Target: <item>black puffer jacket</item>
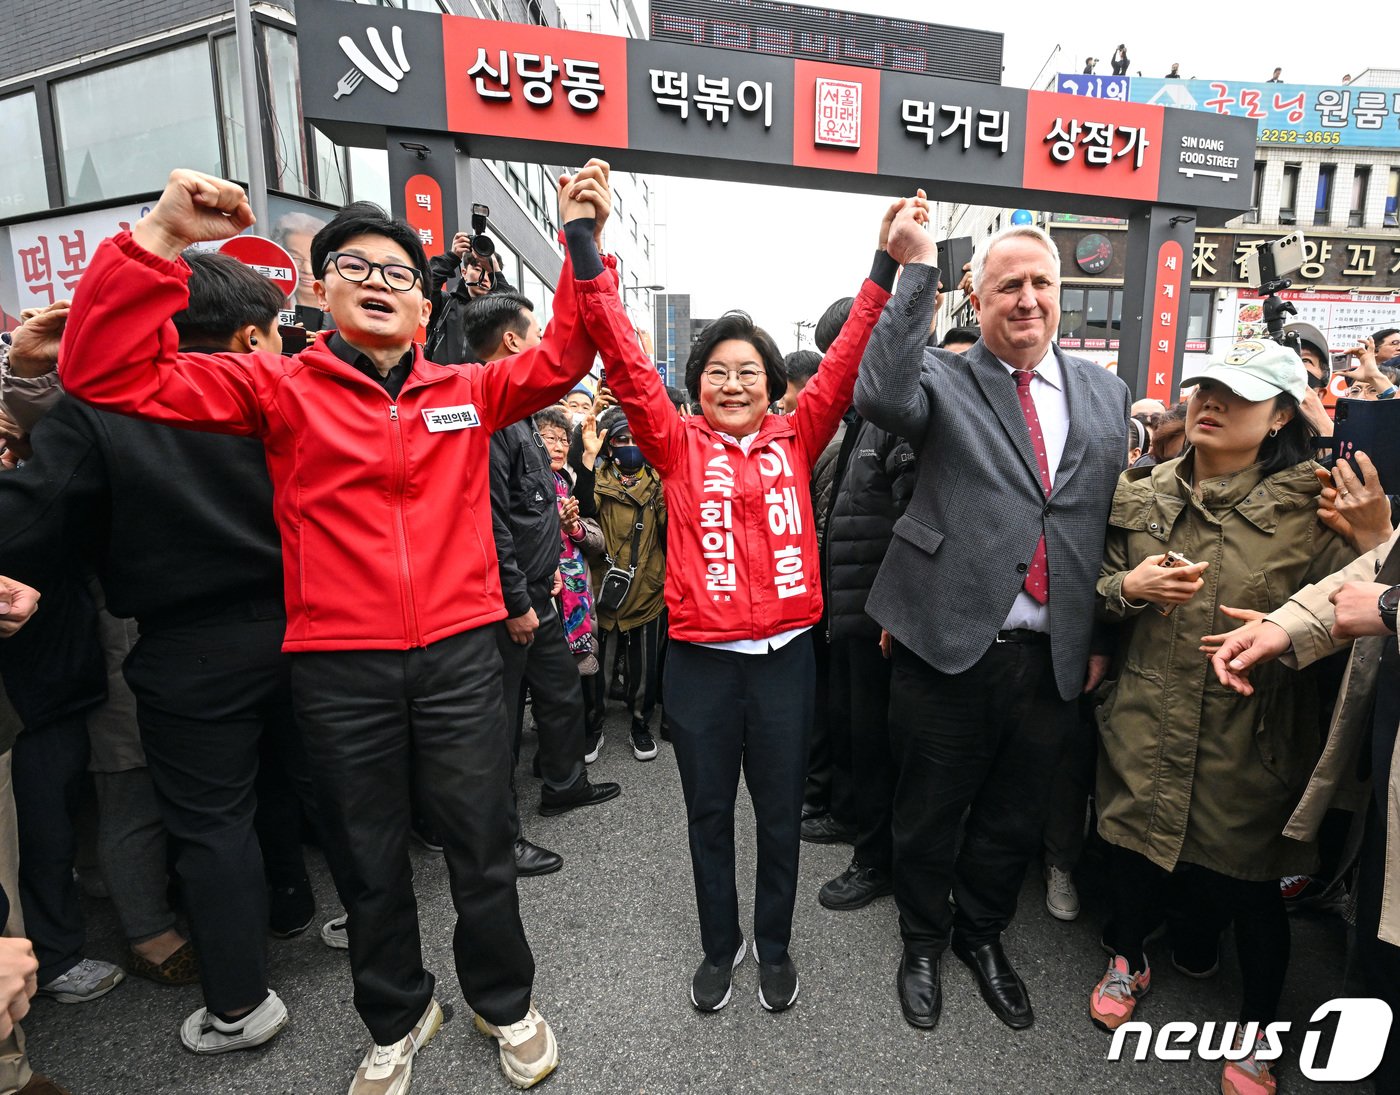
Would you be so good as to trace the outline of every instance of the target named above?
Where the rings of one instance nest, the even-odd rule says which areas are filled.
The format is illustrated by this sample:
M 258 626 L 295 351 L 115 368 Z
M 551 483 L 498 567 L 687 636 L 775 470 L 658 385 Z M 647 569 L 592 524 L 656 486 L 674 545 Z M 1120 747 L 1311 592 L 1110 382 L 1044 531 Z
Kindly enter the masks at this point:
M 848 426 L 837 466 L 835 495 L 826 527 L 825 547 L 828 569 L 826 584 L 830 639 L 879 638 L 880 627 L 864 613 L 867 599 L 889 545 L 895 520 L 903 513 L 914 487 L 915 454 L 908 443 L 859 417 Z

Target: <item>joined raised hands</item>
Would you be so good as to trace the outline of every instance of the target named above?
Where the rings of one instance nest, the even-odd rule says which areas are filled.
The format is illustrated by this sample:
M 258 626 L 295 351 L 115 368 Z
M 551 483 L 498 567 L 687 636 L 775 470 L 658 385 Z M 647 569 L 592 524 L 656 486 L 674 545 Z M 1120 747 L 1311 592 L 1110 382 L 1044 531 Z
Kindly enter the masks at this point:
M 610 186 L 610 166 L 605 160 L 594 157 L 574 175 L 561 174 L 558 180 L 560 225 L 577 219 L 591 217 L 595 219 L 594 239 L 600 245 L 604 225 L 612 209 L 612 194 Z
M 912 263 L 937 265 L 937 246 L 928 231 L 929 219 L 929 206 L 925 192 L 921 188 L 913 198 L 900 199 L 888 209 L 882 222 L 880 237 L 883 247 L 896 262 L 903 266 Z

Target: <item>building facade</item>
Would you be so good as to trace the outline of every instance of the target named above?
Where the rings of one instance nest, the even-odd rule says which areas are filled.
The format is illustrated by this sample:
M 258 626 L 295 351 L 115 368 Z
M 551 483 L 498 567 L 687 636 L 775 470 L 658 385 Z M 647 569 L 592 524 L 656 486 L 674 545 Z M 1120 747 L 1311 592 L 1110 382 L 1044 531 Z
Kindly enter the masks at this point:
M 139 217 L 161 190 L 171 167 L 185 166 L 247 183 L 247 132 L 231 0 L 147 0 L 117 8 L 87 0 L 47 6 L 0 0 L 0 18 L 23 48 L 0 55 L 0 147 L 6 148 L 7 166 L 0 183 L 0 310 L 8 327 L 21 310 L 70 295 L 98 241 Z M 283 244 L 299 267 L 298 303 L 312 304 L 307 247 L 311 235 L 339 206 L 356 199 L 391 206 L 387 151 L 339 146 L 301 117 L 295 0 L 253 5 L 254 40 L 261 113 L 257 126 L 267 170 L 270 223 L 256 229 Z M 547 316 L 562 262 L 553 182 L 560 166 L 462 158 L 461 209 L 446 211 L 446 232 L 468 227 L 471 203 L 486 203 L 505 274 Z M 615 178 L 617 199 L 606 245 L 618 252 L 625 289 L 650 284 L 655 226 L 651 212 L 655 182 L 623 172 Z M 576 28 L 588 13 L 566 14 L 554 0 L 397 0 L 384 6 Z M 639 25 L 630 0 L 600 0 L 609 12 L 624 4 L 627 18 L 596 29 L 619 34 Z M 648 303 L 640 289 L 627 293 L 628 303 Z
M 1197 228 L 1190 263 L 1191 293 L 1181 316 L 1187 364 L 1236 339 L 1264 334 L 1261 299 L 1244 278 L 1247 252 L 1297 230 L 1305 236 L 1305 261 L 1282 296 L 1325 335 L 1333 351 L 1350 347 L 1377 328 L 1400 326 L 1400 233 L 1396 230 L 1400 187 L 1400 71 L 1374 69 L 1360 74 L 1349 85 L 1309 90 L 1295 111 L 1300 129 L 1290 130 L 1262 121 L 1254 162 L 1251 209 L 1219 228 Z M 1124 221 L 1030 210 L 1031 220 L 1049 231 L 1061 254 L 1061 347 L 1115 368 L 1123 313 L 1122 280 L 1128 228 Z M 975 244 L 1010 223 L 1015 210 L 941 205 L 935 219 L 940 237 L 971 236 Z M 957 292 L 946 295 L 940 327 L 976 324 L 970 302 Z M 1257 89 L 1225 81 L 1208 83 L 1217 96 L 1238 112 Z M 1385 115 L 1359 126 L 1363 106 L 1373 102 L 1386 105 Z M 1291 87 L 1282 96 L 1290 107 L 1296 98 Z M 1190 100 L 1193 109 L 1207 109 L 1207 102 Z

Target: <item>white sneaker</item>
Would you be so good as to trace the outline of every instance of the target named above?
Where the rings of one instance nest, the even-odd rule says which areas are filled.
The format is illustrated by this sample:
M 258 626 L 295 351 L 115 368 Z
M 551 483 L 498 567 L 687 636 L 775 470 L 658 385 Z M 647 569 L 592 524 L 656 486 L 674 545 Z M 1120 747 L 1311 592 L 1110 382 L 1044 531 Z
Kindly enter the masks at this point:
M 532 1003 L 526 1016 L 514 1023 L 499 1027 L 486 1021 L 478 1014 L 475 1018 L 475 1026 L 482 1033 L 495 1038 L 498 1042 L 501 1067 L 508 1080 L 519 1089 L 529 1088 L 545 1078 L 557 1067 L 559 1060 L 557 1044 L 551 1029 Z
M 211 1014 L 207 1008 L 201 1008 L 191 1014 L 183 1024 L 180 1033 L 181 1041 L 189 1051 L 200 1054 L 215 1054 L 250 1048 L 266 1043 L 284 1027 L 288 1020 L 288 1012 L 275 991 L 269 990 L 266 998 L 257 1008 L 231 1022 L 226 1022 Z
M 406 1095 L 410 1088 L 413 1057 L 432 1039 L 444 1021 L 442 1009 L 434 998 L 429 1004 L 423 1015 L 407 1036 L 390 1046 L 372 1045 L 362 1061 L 349 1088 L 349 1095 Z
M 105 995 L 125 979 L 125 972 L 119 967 L 109 962 L 84 957 L 67 972 L 38 987 L 37 994 L 51 998 L 61 1003 L 70 1004 L 89 1002 Z
M 348 915 L 344 914 L 325 923 L 322 928 L 320 933 L 323 943 L 327 946 L 334 949 L 349 949 L 347 925 Z
M 1062 921 L 1074 921 L 1080 913 L 1080 900 L 1070 872 L 1059 868 L 1046 865 L 1044 872 L 1046 891 L 1046 907 L 1051 916 Z

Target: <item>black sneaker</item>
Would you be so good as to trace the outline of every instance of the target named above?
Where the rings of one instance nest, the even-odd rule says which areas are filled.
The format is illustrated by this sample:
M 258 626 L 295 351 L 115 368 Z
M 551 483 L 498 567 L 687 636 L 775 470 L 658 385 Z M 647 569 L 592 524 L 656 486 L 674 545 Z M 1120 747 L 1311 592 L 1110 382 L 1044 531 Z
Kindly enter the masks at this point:
M 603 731 L 599 729 L 596 733 L 587 733 L 585 739 L 585 749 L 584 760 L 585 764 L 592 764 L 598 759 L 604 739 Z
M 717 1011 L 726 1006 L 731 997 L 733 971 L 742 961 L 746 952 L 746 943 L 741 939 L 737 952 L 731 962 L 716 965 L 703 960 L 692 979 L 691 1001 L 698 1010 Z
M 635 758 L 639 761 L 646 761 L 656 758 L 658 751 L 658 747 L 648 727 L 634 727 L 631 732 L 631 743 Z
M 827 844 L 846 843 L 853 843 L 856 835 L 854 827 L 845 825 L 829 813 L 805 818 L 801 821 L 800 837 L 803 842 Z
M 781 963 L 759 963 L 759 984 L 758 997 L 761 1004 L 766 1010 L 775 1012 L 786 1010 L 796 1001 L 799 989 L 799 977 L 790 957 L 785 957 Z
M 829 881 L 820 888 L 818 896 L 821 906 L 836 911 L 847 911 L 863 908 L 878 898 L 892 893 L 892 880 L 888 872 L 862 866 L 853 860 L 848 868 L 839 876 Z
M 286 939 L 295 937 L 305 931 L 314 919 L 315 903 L 309 881 L 304 880 L 296 885 L 281 887 L 268 886 L 269 910 L 269 931 L 274 937 Z

